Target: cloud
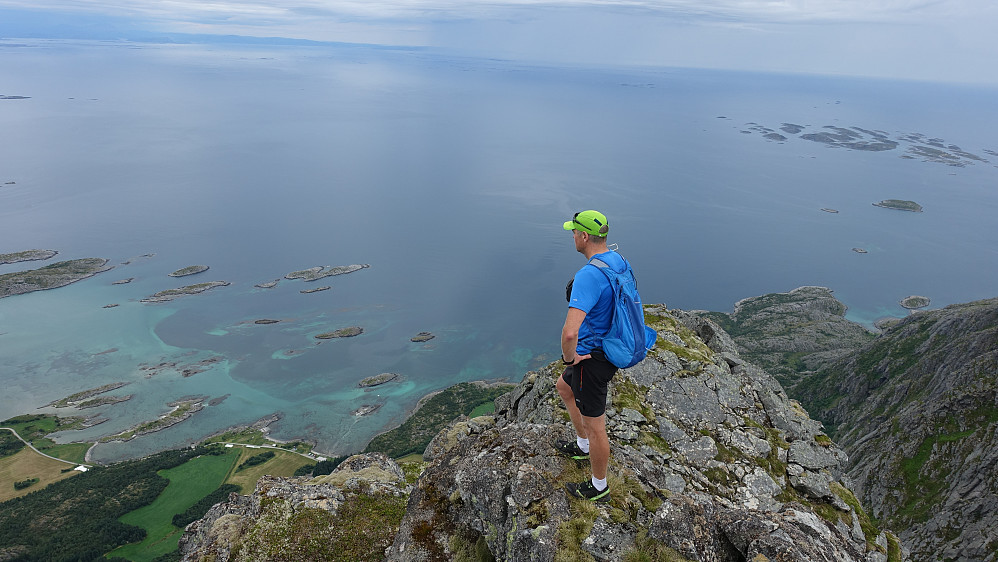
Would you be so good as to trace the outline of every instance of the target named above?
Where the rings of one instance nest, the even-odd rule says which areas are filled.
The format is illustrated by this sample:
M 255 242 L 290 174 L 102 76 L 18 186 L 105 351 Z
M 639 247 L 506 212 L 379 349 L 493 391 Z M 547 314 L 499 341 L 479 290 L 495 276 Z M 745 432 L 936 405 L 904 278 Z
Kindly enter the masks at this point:
M 0 11 L 8 9 L 114 20 L 115 25 L 157 33 L 187 33 L 248 36 L 435 47 L 471 55 L 495 56 L 540 61 L 615 64 L 644 64 L 909 77 L 927 79 L 998 82 L 998 70 L 992 68 L 998 53 L 992 30 L 998 26 L 998 3 L 991 0 L 371 0 L 229 0 L 203 2 L 192 0 L 0 0 Z M 6 32 L 0 13 L 0 32 Z
M 992 3 L 985 0 L 635 0 L 297 0 L 279 3 L 272 0 L 252 0 L 201 2 L 189 0 L 45 0 L 38 2 L 19 0 L 0 0 L 0 6 L 22 9 L 89 12 L 148 18 L 153 20 L 186 22 L 235 21 L 262 25 L 291 22 L 305 18 L 331 18 L 337 20 L 457 20 L 502 17 L 512 11 L 527 9 L 580 9 L 638 13 L 677 18 L 764 23 L 795 22 L 878 22 L 915 15 L 940 16 L 978 13 L 982 10 L 995 11 Z

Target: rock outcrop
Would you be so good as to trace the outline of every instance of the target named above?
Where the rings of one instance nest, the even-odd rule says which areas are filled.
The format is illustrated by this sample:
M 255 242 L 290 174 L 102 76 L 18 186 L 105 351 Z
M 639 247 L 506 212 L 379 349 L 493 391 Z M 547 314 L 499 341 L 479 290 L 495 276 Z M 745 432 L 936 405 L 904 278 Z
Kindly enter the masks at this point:
M 599 505 L 569 498 L 563 484 L 589 478 L 589 465 L 566 459 L 554 452 L 553 441 L 574 435 L 554 386 L 560 369 L 557 363 L 527 375 L 512 391 L 496 399 L 496 413 L 471 419 L 462 417 L 437 434 L 424 453 L 426 465 L 410 492 L 408 503 L 389 548 L 372 541 L 370 551 L 391 561 L 481 560 L 598 561 L 647 560 L 733 561 L 793 560 L 882 562 L 905 559 L 898 542 L 889 534 L 880 532 L 864 513 L 843 473 L 848 457 L 768 373 L 741 358 L 731 338 L 717 324 L 701 315 L 646 306 L 648 322 L 661 334 L 655 348 L 643 362 L 619 373 L 611 384 L 607 426 L 611 438 L 610 503 Z M 302 499 L 301 490 L 322 490 L 323 509 L 347 501 L 348 489 L 365 490 L 360 478 L 338 478 L 335 482 L 269 478 L 261 482 L 252 496 L 234 497 L 188 527 L 180 544 L 186 560 L 242 560 L 247 548 L 271 553 L 259 530 L 264 521 L 294 521 L 297 507 L 314 508 Z M 339 511 L 322 533 L 336 533 L 351 520 Z M 407 491 L 398 478 L 386 495 Z
M 263 476 L 251 495 L 230 494 L 229 501 L 214 505 L 203 518 L 188 525 L 178 544 L 184 562 L 286 560 L 381 560 L 385 549 L 391 544 L 398 527 L 411 486 L 406 483 L 404 473 L 397 463 L 379 452 L 349 457 L 329 475 L 317 477 L 284 478 Z
M 780 381 L 791 395 L 795 396 L 794 385 L 828 363 L 854 351 L 874 338 L 874 334 L 845 318 L 846 306 L 835 298 L 829 288 L 806 286 L 784 293 L 775 293 L 744 299 L 735 304 L 734 311 L 729 314 L 715 312 L 706 314 L 718 323 L 731 335 L 743 357 L 766 370 Z
M 644 362 L 617 375 L 612 384 L 608 423 L 612 452 L 611 476 L 612 500 L 606 507 L 568 499 L 563 483 L 588 478 L 588 467 L 556 456 L 553 441 L 573 436 L 555 389 L 557 365 L 528 374 L 516 389 L 496 401 L 496 415 L 457 422 L 438 435 L 424 453 L 429 463 L 415 487 L 388 561 L 447 560 L 472 547 L 486 548 L 496 560 L 623 560 L 628 554 L 656 559 L 667 554 L 677 560 L 886 560 L 889 547 L 900 556 L 900 549 L 874 528 L 841 478 L 846 456 L 768 374 L 740 359 L 731 339 L 712 321 L 690 314 L 649 306 L 647 319 L 660 333 L 660 343 Z

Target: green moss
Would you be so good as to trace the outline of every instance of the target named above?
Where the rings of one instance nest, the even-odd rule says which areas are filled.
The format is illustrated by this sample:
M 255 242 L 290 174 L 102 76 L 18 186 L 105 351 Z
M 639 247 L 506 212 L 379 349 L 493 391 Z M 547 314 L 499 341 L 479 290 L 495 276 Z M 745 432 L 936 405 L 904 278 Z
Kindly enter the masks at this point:
M 650 312 L 646 309 L 645 316 L 646 324 L 660 332 L 671 332 L 677 335 L 686 346 L 680 346 L 660 336 L 655 344 L 654 350 L 671 352 L 678 357 L 687 361 L 699 361 L 705 363 L 712 363 L 714 354 L 704 342 L 691 330 L 670 315 L 663 315 Z
M 829 504 L 821 502 L 807 502 L 807 505 L 819 516 L 833 525 L 840 521 L 848 525 L 851 523 L 851 519 L 846 512 L 841 511 Z
M 831 482 L 830 487 L 833 493 L 849 505 L 856 514 L 865 537 L 868 550 L 880 549 L 875 541 L 880 531 L 865 511 L 859 501 L 851 491 L 840 484 L 836 482 Z M 851 524 L 851 521 L 847 521 L 846 524 Z
M 464 534 L 450 536 L 449 546 L 453 562 L 494 562 L 495 559 L 488 547 L 485 537 L 480 535 Z
M 611 399 L 611 403 L 618 411 L 623 409 L 628 408 L 638 411 L 650 422 L 654 422 L 655 418 L 655 414 L 647 400 L 648 387 L 637 384 L 628 378 L 620 377 L 617 381 L 613 383 L 613 390 Z
M 824 447 L 830 447 L 834 444 L 831 438 L 826 435 L 820 434 L 814 436 L 814 440 L 820 445 Z
M 744 454 L 736 448 L 730 448 L 714 438 L 715 445 L 718 451 L 714 458 L 716 460 L 728 464 L 730 464 L 745 458 Z
M 768 443 L 770 444 L 770 453 L 765 457 L 756 457 L 753 459 L 755 463 L 766 471 L 775 481 L 780 482 L 786 473 L 786 465 L 780 460 L 779 453 L 780 448 L 789 449 L 789 444 L 782 437 L 779 431 L 773 428 L 764 428 L 766 433 Z
M 414 461 L 412 462 L 403 462 L 399 463 L 404 472 L 406 484 L 415 485 L 419 477 L 425 469 L 426 463 L 419 461 Z
M 633 549 L 628 551 L 624 556 L 623 562 L 692 562 L 673 549 L 656 540 L 649 537 L 646 530 L 642 530 L 635 539 Z
M 681 359 L 688 361 L 710 362 L 708 355 L 701 353 L 697 350 L 675 344 L 670 341 L 661 338 L 655 342 L 654 350 L 666 351 L 672 353 Z
M 639 442 L 665 454 L 671 455 L 672 453 L 671 449 L 667 441 L 658 433 L 646 431 L 640 431 L 638 439 Z

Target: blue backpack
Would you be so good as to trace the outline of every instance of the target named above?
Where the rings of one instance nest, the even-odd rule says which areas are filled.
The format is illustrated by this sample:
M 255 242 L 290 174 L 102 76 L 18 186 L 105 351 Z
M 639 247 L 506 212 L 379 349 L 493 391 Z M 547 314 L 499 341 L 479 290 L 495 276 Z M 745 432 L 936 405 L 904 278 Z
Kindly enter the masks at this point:
M 645 325 L 642 305 L 637 291 L 636 282 L 630 264 L 625 260 L 625 272 L 617 274 L 604 262 L 594 257 L 588 262 L 606 275 L 613 292 L 613 315 L 610 328 L 602 338 L 600 345 L 606 358 L 618 368 L 628 368 L 643 360 L 649 350 L 653 347 L 657 337 L 657 331 Z

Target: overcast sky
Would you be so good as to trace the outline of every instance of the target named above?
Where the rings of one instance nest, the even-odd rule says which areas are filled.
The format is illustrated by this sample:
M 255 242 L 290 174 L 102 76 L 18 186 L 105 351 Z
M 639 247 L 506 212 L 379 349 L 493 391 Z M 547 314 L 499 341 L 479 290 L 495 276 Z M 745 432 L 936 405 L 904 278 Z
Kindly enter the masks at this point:
M 313 40 L 435 47 L 462 54 L 547 62 L 654 65 L 838 74 L 945 81 L 998 83 L 998 0 L 546 0 L 155 0 L 0 0 L 0 33 L 5 37 L 63 34 L 82 25 L 95 29 L 282 37 Z

